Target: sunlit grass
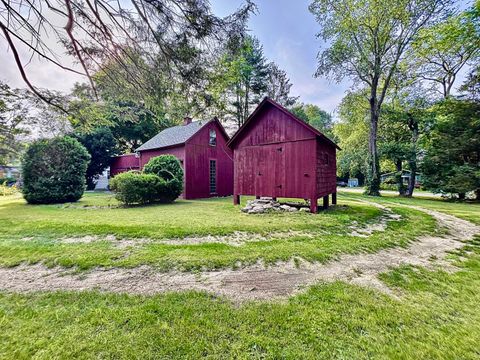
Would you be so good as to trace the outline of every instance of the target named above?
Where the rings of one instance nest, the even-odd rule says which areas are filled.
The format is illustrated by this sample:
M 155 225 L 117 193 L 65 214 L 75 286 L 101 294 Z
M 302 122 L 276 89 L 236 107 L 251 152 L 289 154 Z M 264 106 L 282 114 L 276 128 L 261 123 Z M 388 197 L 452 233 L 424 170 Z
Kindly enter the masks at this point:
M 408 267 L 397 269 L 383 275 L 382 279 L 402 292 L 402 298 L 394 299 L 374 291 L 340 283 L 317 285 L 285 302 L 249 303 L 238 307 L 221 298 L 214 298 L 207 294 L 191 292 L 151 296 L 141 296 L 102 294 L 95 292 L 51 293 L 24 295 L 0 294 L 0 358 L 12 359 L 91 358 L 125 359 L 168 358 L 202 358 L 223 359 L 228 358 L 303 359 L 477 359 L 480 355 L 478 345 L 480 341 L 480 255 L 477 247 L 476 252 L 460 263 L 461 269 L 455 273 L 437 272 Z
M 179 201 L 174 204 L 127 208 L 119 207 L 110 194 L 88 193 L 79 203 L 59 205 L 28 205 L 18 198 L 0 201 L 0 266 L 13 266 L 23 263 L 43 263 L 48 266 L 78 267 L 85 270 L 96 266 L 109 267 L 133 267 L 141 265 L 150 265 L 163 270 L 177 268 L 182 270 L 215 269 L 255 263 L 260 260 L 268 263 L 300 257 L 308 261 L 327 261 L 342 253 L 374 252 L 387 247 L 404 246 L 421 234 L 433 231 L 435 227 L 435 220 L 421 212 L 395 208 L 396 212 L 402 215 L 402 221 L 390 222 L 385 232 L 377 232 L 367 238 L 351 236 L 349 226 L 361 226 L 371 222 L 376 223 L 382 214 L 381 210 L 371 205 L 340 198 L 341 205 L 315 215 L 307 213 L 274 213 L 248 216 L 232 205 L 230 198 L 190 201 Z M 216 243 L 205 243 L 193 245 L 171 245 L 154 241 L 159 239 L 182 238 L 186 236 L 227 235 L 237 231 L 267 236 L 266 240 L 245 243 L 241 246 Z M 147 238 L 137 244 L 119 248 L 115 241 L 101 240 L 108 235 L 114 235 L 118 238 Z M 69 243 L 61 242 L 64 237 L 80 238 L 87 235 L 100 237 L 95 241 L 86 243 L 75 242 Z M 296 230 L 292 235 L 276 237 L 275 233 L 283 233 Z

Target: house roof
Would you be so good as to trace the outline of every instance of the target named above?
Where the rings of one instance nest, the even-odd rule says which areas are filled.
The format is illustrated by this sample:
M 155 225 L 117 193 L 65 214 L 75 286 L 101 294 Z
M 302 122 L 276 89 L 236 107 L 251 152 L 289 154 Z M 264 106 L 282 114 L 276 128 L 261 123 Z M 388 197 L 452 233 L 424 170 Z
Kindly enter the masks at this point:
M 334 146 L 339 150 L 342 150 L 339 146 L 315 128 L 300 119 L 280 104 L 269 98 L 265 97 L 264 99 L 247 119 L 230 140 L 227 144 L 227 146 L 231 147 L 233 143 L 237 140 L 239 135 L 246 129 L 248 125 L 255 116 L 266 104 L 270 104 L 274 106 L 274 107 L 288 115 L 297 122 L 301 125 L 309 130 L 319 137 L 323 139 L 328 143 Z
M 194 121 L 187 125 L 179 125 L 165 129 L 136 149 L 136 151 L 142 151 L 170 147 L 184 144 L 205 126 L 211 123 L 216 123 L 221 133 L 228 142 L 229 137 L 219 120 L 216 117 L 209 121 L 198 120 L 200 121 Z
M 141 151 L 161 148 L 173 146 L 183 144 L 188 140 L 202 128 L 209 121 L 194 121 L 187 125 L 181 125 L 175 126 L 165 129 L 136 149 L 137 151 Z

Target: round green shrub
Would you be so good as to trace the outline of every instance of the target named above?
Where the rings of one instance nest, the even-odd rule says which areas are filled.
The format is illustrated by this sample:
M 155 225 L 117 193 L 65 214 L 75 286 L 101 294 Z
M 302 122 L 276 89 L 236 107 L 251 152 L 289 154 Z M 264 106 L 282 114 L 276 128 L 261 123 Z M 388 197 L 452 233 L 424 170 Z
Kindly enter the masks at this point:
M 167 181 L 175 178 L 183 183 L 183 170 L 179 161 L 175 156 L 171 155 L 160 155 L 160 156 L 152 158 L 149 161 L 144 167 L 144 172 L 157 175 Z
M 166 182 L 155 174 L 146 174 L 136 171 L 130 171 L 128 172 L 120 173 L 113 178 L 110 183 L 110 189 L 115 192 L 115 198 L 126 205 L 137 204 L 145 204 L 157 201 L 161 201 L 161 194 L 166 186 Z
M 44 139 L 38 140 L 32 143 L 27 150 L 22 160 L 23 184 L 22 192 L 24 197 L 28 203 L 35 204 L 60 203 L 77 201 L 82 197 L 85 187 L 85 175 L 90 160 L 90 156 L 87 150 L 76 140 L 70 137 L 66 136 L 49 139 Z
M 176 157 L 172 155 L 163 155 L 152 158 L 145 166 L 143 171 L 147 174 L 154 174 L 165 180 L 165 185 L 162 190 L 159 199 L 162 202 L 172 202 L 180 196 L 183 190 L 183 178 L 184 176 L 182 166 Z

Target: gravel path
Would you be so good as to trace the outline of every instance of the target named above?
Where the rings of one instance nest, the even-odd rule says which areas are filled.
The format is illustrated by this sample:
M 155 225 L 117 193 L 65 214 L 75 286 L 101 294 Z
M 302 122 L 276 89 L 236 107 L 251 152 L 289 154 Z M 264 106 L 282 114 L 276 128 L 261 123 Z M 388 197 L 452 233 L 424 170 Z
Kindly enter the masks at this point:
M 459 218 L 432 210 L 409 206 L 433 216 L 440 226 L 447 228 L 449 235 L 445 237 L 435 236 L 423 236 L 406 248 L 396 248 L 384 250 L 371 254 L 341 255 L 337 260 L 324 264 L 301 261 L 297 264 L 293 261 L 281 263 L 268 267 L 258 264 L 235 270 L 206 271 L 198 274 L 177 272 L 160 273 L 146 266 L 129 269 L 96 269 L 87 273 L 73 274 L 61 267 L 49 269 L 42 265 L 24 265 L 12 268 L 0 268 L 0 291 L 17 292 L 66 290 L 86 290 L 97 289 L 103 291 L 142 294 L 152 294 L 170 291 L 202 290 L 225 296 L 236 302 L 252 300 L 265 300 L 275 298 L 285 298 L 303 289 L 320 281 L 334 281 L 338 280 L 373 288 L 388 293 L 392 291 L 376 278 L 379 273 L 404 264 L 416 265 L 429 267 L 435 264 L 442 266 L 447 265 L 442 259 L 448 252 L 462 247 L 465 241 L 472 239 L 474 235 L 480 233 L 480 227 Z

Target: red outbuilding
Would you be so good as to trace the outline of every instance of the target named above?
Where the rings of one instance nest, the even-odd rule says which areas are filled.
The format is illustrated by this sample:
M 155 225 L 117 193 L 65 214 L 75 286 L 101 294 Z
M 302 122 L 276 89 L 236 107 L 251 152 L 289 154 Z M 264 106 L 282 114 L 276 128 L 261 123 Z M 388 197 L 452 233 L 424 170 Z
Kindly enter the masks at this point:
M 110 171 L 112 175 L 132 169 L 142 169 L 149 160 L 153 157 L 165 154 L 171 154 L 178 158 L 184 169 L 184 189 L 183 198 L 188 199 L 206 198 L 216 196 L 228 196 L 233 194 L 233 154 L 226 144 L 229 138 L 219 120 L 215 118 L 210 121 L 194 121 L 190 118 L 185 118 L 183 125 L 167 128 L 145 143 L 136 150 L 137 154 L 119 156 L 112 160 Z
M 275 198 L 280 197 L 309 199 L 311 204 L 311 212 L 315 213 L 317 209 L 317 200 L 322 197 L 324 207 L 328 207 L 329 194 L 332 194 L 332 203 L 336 204 L 336 150 L 340 148 L 331 140 L 314 128 L 298 118 L 283 107 L 269 98 L 265 98 L 237 132 L 227 144 L 234 152 L 234 204 L 239 204 L 241 195 L 249 195 L 271 197 Z

